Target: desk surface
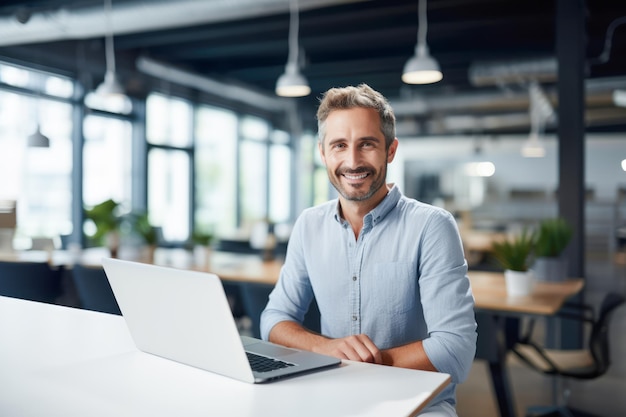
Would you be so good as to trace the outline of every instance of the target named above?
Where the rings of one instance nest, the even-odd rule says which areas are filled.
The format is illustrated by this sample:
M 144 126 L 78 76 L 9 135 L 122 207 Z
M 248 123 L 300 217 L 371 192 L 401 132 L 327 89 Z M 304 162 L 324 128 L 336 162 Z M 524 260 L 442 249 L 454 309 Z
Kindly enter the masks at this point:
M 470 271 L 468 275 L 471 283 L 476 309 L 493 310 L 504 312 L 545 315 L 553 315 L 559 310 L 567 299 L 581 291 L 584 285 L 584 280 L 580 278 L 567 280 L 562 282 L 536 282 L 531 295 L 520 297 L 507 297 L 503 273 L 476 271 Z
M 450 375 L 345 361 L 340 367 L 266 384 L 253 385 L 227 378 L 137 351 L 132 342 L 122 317 L 52 305 L 0 297 L 0 370 L 0 415 L 28 417 L 41 415 L 70 417 L 77 416 L 210 416 L 408 416 L 414 414 L 449 383 Z

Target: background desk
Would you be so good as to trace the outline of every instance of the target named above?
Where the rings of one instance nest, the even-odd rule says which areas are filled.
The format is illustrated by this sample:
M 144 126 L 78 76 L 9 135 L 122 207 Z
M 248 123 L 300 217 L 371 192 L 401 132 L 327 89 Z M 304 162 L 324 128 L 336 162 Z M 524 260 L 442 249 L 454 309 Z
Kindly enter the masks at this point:
M 291 416 L 408 416 L 419 410 L 449 383 L 450 375 L 345 361 L 340 367 L 267 384 L 256 385 L 244 383 L 137 351 L 131 340 L 122 317 L 53 305 L 0 297 L 0 404 L 0 415 L 25 417 L 124 416 Z
M 506 357 L 510 346 L 517 334 L 507 335 L 507 317 L 519 317 L 524 315 L 543 316 L 551 316 L 558 312 L 566 300 L 582 290 L 585 282 L 581 279 L 573 279 L 562 282 L 537 282 L 530 296 L 518 297 L 507 297 L 503 273 L 472 271 L 468 272 L 475 301 L 476 315 L 478 326 L 477 358 L 486 360 L 489 365 L 490 373 L 501 417 L 515 417 L 515 408 L 506 365 Z M 510 323 L 514 323 L 513 332 L 518 333 L 517 319 L 511 319 Z

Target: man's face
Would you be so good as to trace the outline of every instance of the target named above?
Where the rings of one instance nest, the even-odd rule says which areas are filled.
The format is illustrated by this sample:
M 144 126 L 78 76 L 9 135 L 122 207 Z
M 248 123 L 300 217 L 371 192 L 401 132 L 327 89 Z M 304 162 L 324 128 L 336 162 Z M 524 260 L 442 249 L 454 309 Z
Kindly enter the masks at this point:
M 326 119 L 325 137 L 319 147 L 322 159 L 325 163 L 330 181 L 344 199 L 351 201 L 366 201 L 375 196 L 382 198 L 387 192 L 385 185 L 387 166 L 394 158 L 397 147 L 396 139 L 388 150 L 385 149 L 385 138 L 381 131 L 379 115 L 376 110 L 367 108 L 353 108 L 332 111 Z

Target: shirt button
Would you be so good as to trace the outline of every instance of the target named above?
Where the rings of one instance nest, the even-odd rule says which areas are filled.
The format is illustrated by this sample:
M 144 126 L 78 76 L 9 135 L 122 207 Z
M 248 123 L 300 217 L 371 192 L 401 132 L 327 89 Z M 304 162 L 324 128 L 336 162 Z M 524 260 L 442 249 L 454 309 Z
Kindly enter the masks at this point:
M 353 281 L 357 281 L 357 277 L 355 276 L 352 277 Z
M 352 318 L 353 321 L 357 321 L 358 317 L 355 315 L 353 315 Z

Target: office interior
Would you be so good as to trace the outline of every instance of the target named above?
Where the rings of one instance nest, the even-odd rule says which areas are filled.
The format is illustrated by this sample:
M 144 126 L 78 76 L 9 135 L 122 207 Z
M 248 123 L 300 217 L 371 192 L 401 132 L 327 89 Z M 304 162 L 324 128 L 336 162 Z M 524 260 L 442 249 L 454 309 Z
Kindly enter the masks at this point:
M 417 0 L 243 0 L 228 2 L 117 0 L 5 0 L 0 7 L 0 252 L 111 250 L 111 241 L 99 235 L 89 210 L 111 199 L 122 225 L 115 248 L 119 257 L 139 260 L 148 252 L 166 264 L 171 253 L 192 252 L 201 242 L 216 251 L 233 251 L 278 259 L 284 255 L 291 225 L 303 209 L 335 197 L 317 150 L 315 110 L 321 96 L 328 88 L 366 83 L 386 95 L 395 111 L 400 149 L 389 169 L 388 178 L 410 197 L 446 208 L 456 216 L 471 270 L 497 270 L 489 255 L 489 245 L 495 237 L 512 236 L 544 219 L 562 216 L 574 226 L 574 237 L 567 251 L 570 276 L 585 278 L 584 291 L 576 298 L 597 308 L 605 292 L 626 293 L 626 2 L 615 0 L 430 0 L 420 16 Z M 612 365 L 604 376 L 590 381 L 568 381 L 570 406 L 601 416 L 626 416 L 625 309 L 619 309 L 611 324 Z M 468 381 L 459 387 L 457 410 L 462 417 L 499 415 L 484 363 L 477 359 Z M 541 375 L 510 356 L 511 379 L 520 417 L 530 405 L 552 403 L 553 378 Z M 431 84 L 408 84 L 402 81 L 403 68 L 423 39 L 428 53 L 439 62 L 443 79 Z M 293 63 L 312 89 L 305 97 L 280 97 L 275 93 L 276 82 Z M 102 83 L 118 80 L 121 94 L 102 95 Z M 549 320 L 537 332 L 562 326 Z M 60 303 L 78 305 L 67 293 Z M 146 220 L 150 227 L 148 235 L 137 225 Z M 566 344 L 577 344 L 565 334 Z

